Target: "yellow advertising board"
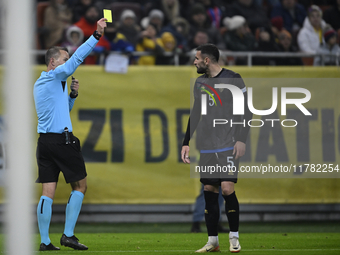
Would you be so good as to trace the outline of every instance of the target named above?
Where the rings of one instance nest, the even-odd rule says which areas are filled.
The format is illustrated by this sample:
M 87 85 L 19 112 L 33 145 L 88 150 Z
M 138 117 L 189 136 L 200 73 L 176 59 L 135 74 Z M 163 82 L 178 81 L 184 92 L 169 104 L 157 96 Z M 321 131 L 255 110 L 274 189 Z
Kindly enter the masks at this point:
M 102 66 L 80 66 L 73 75 L 80 83 L 79 95 L 71 112 L 71 116 L 74 134 L 80 139 L 88 173 L 88 189 L 83 203 L 101 204 L 114 203 L 193 203 L 200 188 L 199 179 L 190 178 L 189 166 L 182 163 L 179 154 L 190 111 L 190 79 L 198 76 L 194 66 L 176 67 L 148 67 L 130 66 L 127 74 L 105 73 Z M 273 143 L 276 135 L 263 133 L 258 129 L 251 129 L 249 149 L 244 165 L 258 165 L 262 163 L 296 163 L 330 163 L 339 163 L 339 110 L 334 108 L 336 97 L 334 92 L 334 97 L 329 99 L 330 107 L 325 107 L 321 104 L 310 105 L 306 107 L 317 112 L 318 117 L 309 123 L 309 148 L 299 148 L 305 145 L 305 139 L 301 143 L 300 133 L 306 130 L 293 130 L 280 129 L 283 133 L 282 139 L 286 147 L 285 153 L 280 145 Z M 340 179 L 299 178 L 241 178 L 236 186 L 237 194 L 241 203 L 340 203 Z M 233 67 L 234 71 L 239 72 L 245 80 L 253 78 L 339 78 L 340 74 L 338 68 L 261 68 Z M 66 203 L 70 189 L 61 175 L 54 203 Z M 329 145 L 334 146 L 334 154 L 331 159 L 326 155 L 327 151 L 321 147 Z M 35 79 L 39 77 L 41 71 L 46 70 L 43 65 L 36 67 Z M 262 150 L 263 146 L 267 146 L 265 155 L 258 155 L 257 151 Z M 260 102 L 253 103 L 260 108 L 269 106 Z M 322 120 L 326 119 L 331 124 L 322 127 Z M 313 86 L 313 94 L 323 87 Z M 40 195 L 40 185 L 37 184 L 37 200 Z M 334 143 L 329 142 L 334 136 Z M 308 149 L 309 157 L 305 156 Z M 261 88 L 266 89 L 265 83 Z M 301 161 L 299 157 L 305 157 Z M 325 133 L 325 138 L 321 135 Z

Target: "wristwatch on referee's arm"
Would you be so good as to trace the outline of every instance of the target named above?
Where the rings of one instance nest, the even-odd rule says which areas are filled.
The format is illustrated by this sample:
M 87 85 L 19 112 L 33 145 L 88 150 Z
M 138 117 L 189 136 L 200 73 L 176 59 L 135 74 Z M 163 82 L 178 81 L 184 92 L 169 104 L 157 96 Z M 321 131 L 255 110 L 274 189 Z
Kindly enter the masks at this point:
M 93 35 L 98 41 L 100 39 L 102 35 L 96 30 L 97 31 L 94 31 Z
M 78 96 L 78 92 L 72 90 L 70 94 L 71 99 L 72 98 L 76 98 Z

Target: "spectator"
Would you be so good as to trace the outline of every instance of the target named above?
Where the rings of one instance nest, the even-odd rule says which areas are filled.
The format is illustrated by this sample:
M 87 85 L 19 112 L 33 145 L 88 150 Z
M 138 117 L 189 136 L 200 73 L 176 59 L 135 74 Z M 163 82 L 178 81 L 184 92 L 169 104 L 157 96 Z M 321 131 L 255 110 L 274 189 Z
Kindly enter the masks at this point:
M 75 23 L 79 21 L 85 14 L 85 13 L 89 6 L 93 5 L 93 0 L 76 0 L 75 4 L 74 4 L 72 9 L 73 15 L 73 17 L 72 22 Z
M 296 33 L 303 25 L 303 23 L 306 17 L 306 12 L 304 8 L 301 4 L 297 3 L 296 0 L 282 0 L 280 3 L 273 7 L 272 11 L 271 12 L 271 18 L 280 17 L 282 17 L 283 21 L 283 25 L 286 30 L 291 33 Z
M 269 21 L 265 12 L 262 7 L 256 5 L 253 1 L 254 0 L 236 0 L 227 11 L 227 17 L 232 17 L 237 15 L 239 16 L 243 16 L 246 20 L 250 29 L 251 29 L 252 33 L 255 34 L 256 29 L 260 27 L 268 27 L 269 23 Z
M 155 2 L 151 5 L 151 9 L 157 9 L 162 11 L 164 15 L 164 20 L 163 24 L 166 26 L 170 24 L 173 20 L 175 18 L 180 16 L 180 4 L 178 0 L 161 0 L 159 1 L 153 1 Z
M 197 25 L 197 29 L 207 29 L 211 27 L 211 23 L 208 18 L 207 20 L 207 15 L 205 9 L 203 5 L 199 3 L 195 3 L 191 8 L 190 16 L 189 17 L 189 21 L 193 27 L 196 27 Z
M 135 46 L 137 42 L 138 38 L 138 35 L 140 31 L 140 27 L 136 24 L 136 17 L 135 13 L 131 10 L 126 9 L 122 13 L 120 19 L 120 23 L 118 27 L 117 32 L 122 33 L 120 34 L 124 35 L 128 42 Z
M 313 54 L 316 52 L 320 45 L 324 43 L 323 35 L 323 30 L 326 26 L 326 22 L 322 20 L 322 12 L 320 8 L 316 5 L 312 5 L 308 10 L 308 15 L 305 19 L 303 26 L 298 35 L 298 43 L 300 51 Z
M 209 43 L 209 38 L 208 33 L 204 30 L 197 30 L 196 34 L 195 35 L 189 45 L 191 49 L 190 54 L 191 52 L 190 57 L 187 57 L 186 60 L 187 60 L 186 63 L 188 65 L 192 65 L 195 59 L 195 56 L 196 48 L 201 45 Z M 225 65 L 225 61 L 221 56 L 217 62 L 221 65 Z M 221 55 L 221 51 L 220 54 Z M 184 58 L 183 59 L 184 61 Z
M 208 18 L 207 15 L 206 11 L 203 5 L 199 3 L 198 3 L 192 6 L 191 13 L 190 23 L 191 21 L 190 36 L 191 38 L 195 35 L 198 30 L 204 30 L 208 33 L 209 41 L 214 44 L 220 49 L 224 49 L 224 45 L 223 40 L 219 32 L 219 30 L 214 27 L 211 26 L 211 23 Z
M 157 36 L 161 35 L 159 34 L 161 30 L 163 27 L 164 15 L 162 11 L 156 9 L 152 9 L 154 10 L 151 10 L 148 16 L 142 19 L 141 24 L 145 30 L 150 23 L 154 25 L 156 28 L 157 32 Z
M 272 32 L 270 28 L 260 28 L 259 37 L 257 46 L 255 50 L 261 52 L 276 52 L 279 50 L 277 45 L 275 42 L 274 34 Z M 273 57 L 259 57 L 259 56 L 253 58 L 253 63 L 254 65 L 271 66 L 275 65 L 275 58 Z
M 226 33 L 224 38 L 227 50 L 236 51 L 252 51 L 255 49 L 256 45 L 256 41 L 250 30 L 244 17 L 240 16 L 235 16 L 231 18 L 226 17 L 223 21 L 223 23 L 228 29 Z
M 189 20 L 190 16 L 191 8 L 194 3 L 194 0 L 181 0 L 179 1 L 180 5 L 180 16 L 186 19 L 187 20 Z
M 271 8 L 276 5 L 279 4 L 279 0 L 267 0 L 266 2 L 270 7 Z M 262 7 L 263 5 L 263 0 L 254 0 L 254 2 L 257 6 Z
M 209 43 L 209 37 L 208 33 L 204 30 L 203 29 L 201 30 L 197 30 L 195 34 L 192 39 L 189 43 L 189 47 L 191 50 L 195 50 L 198 46 Z
M 209 43 L 209 36 L 206 30 L 202 29 L 198 30 L 197 30 L 195 34 L 191 40 L 189 42 L 190 54 L 191 52 L 190 57 L 183 58 L 182 61 L 186 63 L 188 65 L 192 65 L 195 59 L 195 52 L 197 47 L 201 45 Z
M 329 24 L 337 31 L 340 29 L 340 0 L 333 0 L 333 6 L 328 9 L 324 11 L 324 15 L 323 15 L 325 22 Z
M 92 35 L 94 30 L 96 30 L 97 25 L 97 21 L 99 18 L 99 11 L 97 7 L 93 5 L 88 7 L 86 11 L 84 16 L 76 23 L 74 25 L 78 27 L 83 31 L 84 35 L 84 39 L 86 40 Z M 94 53 L 100 53 L 111 50 L 110 49 L 110 43 L 106 40 L 104 36 L 102 36 L 93 50 Z M 85 59 L 84 64 L 96 64 L 98 61 L 97 56 L 93 55 L 90 55 Z
M 99 12 L 98 8 L 93 5 L 91 6 L 89 6 L 86 10 L 84 16 L 82 16 L 80 20 L 74 24 L 76 26 L 82 29 L 85 38 L 83 39 L 87 40 L 92 34 L 95 29 L 96 25 L 96 21 L 98 20 L 99 16 Z
M 83 31 L 78 27 L 76 26 L 70 26 L 66 31 L 66 32 L 65 38 L 61 46 L 67 47 L 68 50 L 70 55 L 72 55 L 81 44 L 83 43 L 84 37 Z
M 45 33 L 44 40 L 45 48 L 49 48 L 56 45 L 60 45 L 62 41 L 65 29 L 72 24 L 72 12 L 68 5 L 66 0 L 50 0 L 50 5 L 46 9 L 44 15 L 44 25 Z
M 114 24 L 115 23 L 107 23 L 107 27 L 105 29 L 104 37 L 110 44 L 110 50 L 113 51 L 119 51 L 125 53 L 130 53 L 134 51 L 134 45 L 130 42 L 127 39 L 122 33 L 118 32 Z
M 174 52 L 174 51 L 176 47 L 176 41 L 173 35 L 169 32 L 165 32 L 161 35 L 161 39 L 164 46 L 164 52 Z M 156 57 L 156 65 L 174 65 L 174 57 L 172 56 L 163 56 L 161 55 Z
M 138 63 L 140 65 L 155 65 L 156 58 L 155 55 L 162 53 L 163 53 L 163 50 L 164 46 L 162 41 L 161 38 L 157 37 L 157 32 L 158 34 L 157 28 L 153 23 L 149 23 L 144 31 L 141 32 L 139 41 L 136 46 L 136 51 L 143 52 L 149 52 L 153 54 L 154 55 L 142 56 L 139 58 Z
M 185 19 L 181 17 L 178 17 L 173 20 L 171 24 L 167 26 L 162 29 L 162 32 L 170 32 L 175 38 L 177 42 L 177 48 L 181 49 L 182 51 L 186 51 L 188 44 L 189 33 L 190 25 Z
M 206 12 L 208 16 L 212 27 L 219 29 L 220 27 L 222 16 L 222 12 L 220 8 L 216 4 L 214 0 L 199 0 L 198 2 L 202 3 L 205 8 Z
M 180 8 L 179 1 L 177 0 L 162 0 L 162 8 L 164 15 L 165 13 L 164 22 L 166 25 L 171 23 L 174 19 L 180 16 L 179 6 Z
M 298 52 L 297 48 L 292 45 L 292 37 L 290 33 L 286 30 L 283 29 L 279 34 L 278 37 L 279 42 L 278 44 L 278 48 L 279 52 L 285 52 L 289 53 Z M 276 63 L 276 65 L 281 66 L 298 66 L 303 65 L 301 58 L 297 57 L 285 57 L 283 58 L 277 58 Z
M 332 54 L 332 56 L 316 56 L 314 59 L 314 65 L 317 66 L 325 64 L 323 65 L 339 65 L 340 52 L 340 48 L 338 44 L 337 43 L 337 34 L 335 30 L 332 29 L 325 32 L 324 35 L 325 44 L 321 45 L 318 49 L 316 53 L 319 54 Z
M 270 22 L 271 24 L 271 28 L 272 32 L 275 36 L 275 39 L 277 43 L 278 41 L 278 36 L 280 32 L 284 29 L 283 26 L 283 21 L 282 17 L 278 16 L 277 17 L 271 18 Z

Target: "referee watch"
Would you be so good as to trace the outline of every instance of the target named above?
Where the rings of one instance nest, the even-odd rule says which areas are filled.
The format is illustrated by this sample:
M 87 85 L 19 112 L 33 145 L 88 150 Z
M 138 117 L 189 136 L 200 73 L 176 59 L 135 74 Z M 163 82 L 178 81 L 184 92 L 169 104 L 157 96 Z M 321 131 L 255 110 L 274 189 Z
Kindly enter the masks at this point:
M 71 98 L 75 98 L 78 97 L 78 91 L 75 95 L 73 92 L 74 91 L 71 91 L 70 96 Z
M 93 35 L 98 41 L 100 39 L 102 35 L 98 33 L 97 29 L 96 31 L 94 31 Z

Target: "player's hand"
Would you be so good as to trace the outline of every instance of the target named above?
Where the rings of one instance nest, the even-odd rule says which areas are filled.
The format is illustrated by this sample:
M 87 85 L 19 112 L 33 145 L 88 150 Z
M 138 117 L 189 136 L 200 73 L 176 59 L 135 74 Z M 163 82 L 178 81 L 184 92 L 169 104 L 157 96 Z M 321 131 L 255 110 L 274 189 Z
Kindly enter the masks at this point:
M 72 81 L 70 86 L 71 92 L 72 90 L 73 95 L 77 95 L 78 94 L 79 86 L 79 81 L 72 76 Z
M 242 142 L 238 141 L 237 141 L 234 146 L 233 154 L 235 159 L 237 159 L 241 157 L 245 154 L 246 146 L 246 144 Z
M 106 23 L 107 19 L 105 18 L 101 18 L 97 23 L 97 29 L 98 33 L 102 35 L 104 32 L 104 28 L 108 26 L 107 25 Z
M 187 145 L 183 146 L 182 145 L 181 157 L 183 162 L 186 163 L 190 163 L 189 152 L 189 146 L 185 146 Z

